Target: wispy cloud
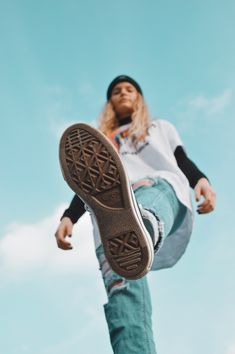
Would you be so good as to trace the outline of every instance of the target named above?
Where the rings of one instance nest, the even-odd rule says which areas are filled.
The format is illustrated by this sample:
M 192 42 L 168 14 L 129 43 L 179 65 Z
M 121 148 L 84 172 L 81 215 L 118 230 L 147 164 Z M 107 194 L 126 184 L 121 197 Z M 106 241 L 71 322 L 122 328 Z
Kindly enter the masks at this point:
M 226 107 L 227 107 L 231 100 L 232 96 L 232 91 L 231 89 L 227 89 L 221 94 L 214 97 L 207 97 L 200 95 L 196 97 L 191 98 L 187 103 L 187 109 L 198 111 L 202 111 L 208 116 L 220 113 L 222 113 L 225 108 Z
M 52 215 L 34 224 L 10 224 L 6 233 L 0 241 L 0 259 L 1 257 L 0 271 L 3 276 L 8 273 L 8 278 L 15 278 L 19 279 L 22 276 L 33 274 L 35 271 L 44 272 L 51 274 L 65 272 L 83 272 L 85 267 L 87 272 L 92 272 L 92 270 L 97 269 L 97 263 L 94 251 L 92 231 L 92 227 L 88 213 L 85 214 L 74 228 L 74 232 L 71 241 L 75 249 L 68 251 L 63 251 L 57 248 L 56 242 L 54 234 L 59 222 L 60 217 L 66 205 L 60 205 Z
M 233 93 L 232 89 L 228 88 L 221 93 L 215 96 L 210 97 L 207 95 L 199 95 L 191 97 L 186 98 L 178 102 L 176 106 L 172 108 L 173 116 L 177 115 L 181 129 L 181 131 L 187 131 L 195 125 L 195 123 L 200 124 L 208 122 L 209 124 L 216 119 L 219 120 L 223 117 L 232 101 Z

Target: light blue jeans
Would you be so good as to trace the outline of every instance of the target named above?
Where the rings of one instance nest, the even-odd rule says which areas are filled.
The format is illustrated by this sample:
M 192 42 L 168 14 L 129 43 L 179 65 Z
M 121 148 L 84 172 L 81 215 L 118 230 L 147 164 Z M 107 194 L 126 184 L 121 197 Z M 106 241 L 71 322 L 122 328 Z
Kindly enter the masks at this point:
M 137 280 L 128 280 L 121 277 L 111 269 L 104 254 L 102 245 L 97 248 L 96 252 L 108 298 L 108 302 L 104 306 L 105 314 L 110 336 L 111 345 L 115 354 L 156 354 L 156 350 L 152 330 L 152 310 L 150 294 L 146 276 Z M 186 208 L 179 202 L 173 189 L 168 182 L 159 178 L 154 180 L 153 186 L 142 186 L 135 190 L 135 196 L 137 201 L 142 207 L 147 209 L 156 215 L 164 224 L 164 238 L 168 236 L 171 232 L 179 226 L 186 212 Z

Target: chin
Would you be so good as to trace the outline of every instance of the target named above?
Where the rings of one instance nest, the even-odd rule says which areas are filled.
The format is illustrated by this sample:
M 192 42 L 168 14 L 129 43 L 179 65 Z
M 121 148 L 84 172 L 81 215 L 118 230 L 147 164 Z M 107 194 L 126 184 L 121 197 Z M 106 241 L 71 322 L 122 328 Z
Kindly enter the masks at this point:
M 122 109 L 119 110 L 119 114 L 122 116 L 125 116 L 132 115 L 133 111 L 134 111 L 132 106 L 131 108 L 129 105 L 127 106 L 128 105 L 124 106 L 123 105 Z

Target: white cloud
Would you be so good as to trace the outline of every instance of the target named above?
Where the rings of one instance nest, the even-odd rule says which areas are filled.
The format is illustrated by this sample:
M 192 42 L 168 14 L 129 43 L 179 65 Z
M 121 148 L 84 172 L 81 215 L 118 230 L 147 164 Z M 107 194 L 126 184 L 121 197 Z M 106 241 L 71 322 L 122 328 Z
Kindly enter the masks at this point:
M 60 216 L 66 205 L 60 205 L 52 215 L 34 224 L 10 224 L 7 231 L 0 241 L 0 260 L 1 258 L 0 271 L 3 274 L 8 274 L 8 278 L 16 277 L 33 274 L 35 270 L 49 274 L 65 272 L 84 272 L 84 268 L 88 273 L 96 270 L 98 265 L 96 260 L 93 242 L 92 227 L 90 217 L 87 212 L 74 227 L 73 237 L 70 239 L 74 247 L 73 250 L 65 251 L 58 249 L 54 235 L 56 229 L 59 223 Z
M 233 345 L 229 346 L 228 351 L 227 350 L 226 354 L 235 354 L 235 342 Z
M 232 96 L 232 90 L 228 89 L 221 94 L 217 96 L 209 98 L 204 96 L 198 96 L 190 99 L 187 104 L 189 109 L 191 110 L 204 111 L 204 113 L 208 115 L 217 114 L 223 112 L 224 108 L 230 103 Z

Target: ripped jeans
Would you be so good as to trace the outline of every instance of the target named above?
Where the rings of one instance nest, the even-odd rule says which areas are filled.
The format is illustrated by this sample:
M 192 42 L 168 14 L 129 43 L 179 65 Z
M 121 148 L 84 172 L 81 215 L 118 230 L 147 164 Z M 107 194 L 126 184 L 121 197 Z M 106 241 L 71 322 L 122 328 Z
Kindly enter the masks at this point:
M 111 269 L 104 254 L 103 247 L 101 244 L 96 250 L 96 254 L 98 259 L 105 287 L 107 293 L 108 301 L 104 306 L 105 315 L 110 335 L 110 339 L 114 354 L 156 354 L 156 350 L 153 336 L 152 325 L 152 310 L 150 294 L 146 276 L 136 280 L 128 280 L 121 277 Z M 185 214 L 185 208 L 178 200 L 172 187 L 163 179 L 157 179 L 151 187 L 141 186 L 134 192 L 138 203 L 143 207 L 155 213 L 164 223 L 165 237 L 174 229 L 178 227 Z

